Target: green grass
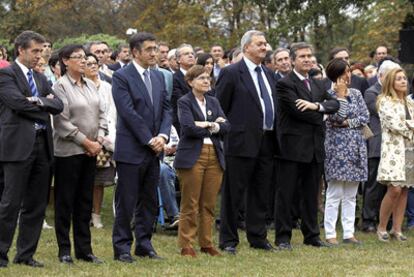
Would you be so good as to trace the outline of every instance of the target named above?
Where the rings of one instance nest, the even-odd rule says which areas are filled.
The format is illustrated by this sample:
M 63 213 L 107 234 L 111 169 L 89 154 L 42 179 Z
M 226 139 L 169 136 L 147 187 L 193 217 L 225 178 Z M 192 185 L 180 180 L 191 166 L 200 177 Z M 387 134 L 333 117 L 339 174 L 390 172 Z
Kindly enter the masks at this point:
M 395 241 L 385 244 L 377 241 L 376 236 L 357 233 L 356 237 L 363 241 L 363 246 L 342 245 L 336 248 L 326 249 L 318 249 L 302 245 L 302 237 L 299 231 L 295 230 L 292 243 L 294 248 L 293 252 L 283 252 L 267 253 L 263 251 L 250 249 L 246 241 L 244 232 L 240 232 L 241 242 L 236 256 L 211 257 L 201 254 L 196 259 L 180 257 L 176 241 L 176 237 L 173 233 L 160 230 L 153 236 L 153 243 L 158 253 L 167 259 L 160 261 L 154 261 L 147 259 L 139 259 L 133 264 L 125 264 L 114 261 L 111 240 L 111 234 L 112 214 L 111 205 L 113 189 L 108 187 L 105 192 L 105 200 L 103 213 L 104 229 L 98 230 L 92 229 L 93 248 L 96 255 L 106 262 L 102 265 L 94 265 L 83 262 L 76 261 L 74 266 L 63 265 L 58 262 L 57 255 L 57 247 L 54 230 L 43 230 L 37 253 L 35 258 L 45 263 L 45 268 L 35 269 L 10 263 L 8 269 L 0 269 L 0 276 L 11 276 L 15 277 L 30 276 L 124 276 L 414 276 L 414 232 L 408 233 L 409 239 L 408 243 L 400 243 Z M 53 210 L 47 209 L 48 222 L 53 224 Z M 8 257 L 12 260 L 15 253 L 14 243 Z M 269 241 L 274 242 L 274 232 L 270 232 L 268 236 Z

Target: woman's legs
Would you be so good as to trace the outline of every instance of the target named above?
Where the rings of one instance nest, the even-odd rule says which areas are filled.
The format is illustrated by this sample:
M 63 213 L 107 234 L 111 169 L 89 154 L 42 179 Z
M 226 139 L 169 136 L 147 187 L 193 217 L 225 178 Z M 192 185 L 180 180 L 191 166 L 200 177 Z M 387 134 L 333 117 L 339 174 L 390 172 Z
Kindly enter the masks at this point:
M 408 188 L 401 188 L 401 192 L 392 212 L 393 216 L 393 225 L 392 230 L 397 233 L 401 233 L 402 229 L 402 224 L 404 219 L 404 215 L 407 202 L 408 190 Z
M 394 209 L 397 204 L 397 201 L 400 196 L 401 192 L 401 187 L 397 187 L 390 185 L 389 185 L 387 189 L 387 191 L 382 201 L 380 209 L 380 219 L 379 223 L 378 228 L 377 228 L 379 232 L 386 232 L 386 228 L 390 217 Z
M 104 193 L 104 186 L 101 184 L 95 184 L 93 190 L 93 208 L 92 219 L 92 223 L 95 228 L 102 228 L 103 226 L 101 220 L 101 215 L 100 217 Z
M 356 196 L 358 189 L 359 182 L 344 182 L 343 191 L 343 195 L 341 209 L 341 219 L 343 230 L 343 239 L 349 239 L 354 237 L 355 212 L 356 204 Z
M 342 181 L 328 181 L 328 187 L 326 193 L 325 211 L 324 218 L 324 226 L 326 239 L 331 239 L 336 238 L 336 224 L 338 216 L 339 205 L 343 196 L 343 186 L 344 186 Z

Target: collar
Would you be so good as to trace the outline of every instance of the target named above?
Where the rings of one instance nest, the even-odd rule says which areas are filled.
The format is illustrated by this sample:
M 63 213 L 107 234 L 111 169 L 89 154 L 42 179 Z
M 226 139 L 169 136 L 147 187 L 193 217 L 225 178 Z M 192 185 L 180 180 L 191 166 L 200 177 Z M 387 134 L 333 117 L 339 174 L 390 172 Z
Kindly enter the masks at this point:
M 205 96 L 201 102 L 195 95 L 194 97 L 198 103 L 199 105 L 204 106 L 206 105 L 206 101 Z
M 296 71 L 297 70 L 293 69 L 294 75 L 295 73 L 297 77 L 302 81 L 305 79 L 309 79 L 309 77 L 308 76 L 304 76 Z
M 179 69 L 183 74 L 185 76 L 187 72 L 187 70 L 184 70 L 184 69 L 180 67 Z
M 121 68 L 125 66 L 123 65 L 127 65 L 126 64 L 119 60 L 120 61 L 118 61 L 121 67 Z
M 86 83 L 86 82 L 83 77 L 84 76 L 81 76 L 80 83 L 79 85 L 76 80 L 71 77 L 69 73 L 67 73 L 65 74 L 72 85 L 81 86 L 81 85 L 85 85 Z
M 246 64 L 247 68 L 248 66 L 249 71 L 255 72 L 256 67 L 259 66 L 261 67 L 261 64 L 259 65 L 256 64 L 250 60 L 246 57 L 244 55 L 243 59 Z M 263 72 L 263 67 L 262 70 Z
M 27 74 L 30 70 L 30 69 L 21 63 L 20 63 L 18 59 L 16 59 L 15 62 L 20 68 L 23 72 L 25 77 L 27 78 Z M 33 73 L 33 70 L 32 71 Z
M 148 70 L 144 68 L 140 65 L 134 60 L 132 62 L 136 69 L 140 75 L 141 77 L 144 74 L 145 70 Z M 149 71 L 149 68 L 148 69 Z
M 281 73 L 280 71 L 276 71 L 275 73 L 280 75 L 282 78 L 285 77 L 285 74 Z

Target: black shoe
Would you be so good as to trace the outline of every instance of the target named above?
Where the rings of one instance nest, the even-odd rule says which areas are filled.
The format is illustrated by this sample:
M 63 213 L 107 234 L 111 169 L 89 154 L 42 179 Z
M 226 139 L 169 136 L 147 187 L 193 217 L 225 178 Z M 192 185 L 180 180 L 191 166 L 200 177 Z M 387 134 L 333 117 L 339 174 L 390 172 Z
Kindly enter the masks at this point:
M 257 249 L 259 249 L 267 251 L 273 251 L 275 250 L 273 246 L 268 242 L 264 243 L 266 244 L 260 245 L 250 245 L 250 247 Z
M 304 244 L 307 245 L 315 247 L 331 247 L 328 244 L 319 239 L 314 239 L 316 240 L 306 241 L 305 240 Z
M 232 255 L 236 255 L 236 247 L 231 246 L 227 246 L 219 249 L 223 250 L 222 251 L 228 254 Z
M 94 255 L 93 254 L 89 254 L 85 256 L 81 256 L 77 257 L 77 259 L 87 262 L 93 263 L 96 264 L 101 264 L 104 262 L 98 258 Z
M 129 253 L 125 253 L 118 256 L 114 256 L 116 257 L 114 259 L 121 262 L 126 263 L 131 263 L 135 262 L 135 259 L 133 258 L 132 257 Z
M 74 263 L 72 257 L 69 255 L 64 255 L 59 257 L 59 261 L 64 264 L 72 264 Z
M 144 257 L 142 258 L 148 257 L 150 259 L 160 260 L 165 259 L 159 256 L 158 255 L 155 251 L 150 251 L 146 253 L 135 252 L 135 255 L 140 257 Z
M 366 233 L 376 233 L 376 229 L 375 226 L 371 225 L 367 225 L 369 226 L 364 226 L 362 227 L 362 231 Z
M 291 251 L 293 250 L 291 244 L 288 242 L 282 242 L 278 244 L 276 249 L 280 251 Z
M 12 262 L 16 264 L 26 265 L 32 267 L 40 268 L 44 267 L 44 264 L 39 262 L 32 258 L 31 258 L 27 260 L 16 260 Z
M 8 265 L 8 260 L 6 255 L 5 258 L 0 258 L 0 268 L 6 268 Z

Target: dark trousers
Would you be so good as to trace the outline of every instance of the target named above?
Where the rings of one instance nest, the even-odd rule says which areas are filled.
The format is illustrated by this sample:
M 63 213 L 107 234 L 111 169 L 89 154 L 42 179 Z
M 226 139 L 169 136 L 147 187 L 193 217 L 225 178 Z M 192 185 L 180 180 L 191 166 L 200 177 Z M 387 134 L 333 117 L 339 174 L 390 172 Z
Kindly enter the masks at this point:
M 264 135 L 259 155 L 255 158 L 251 158 L 227 156 L 226 161 L 225 182 L 222 190 L 221 207 L 221 211 L 220 215 L 221 219 L 219 242 L 221 249 L 230 246 L 236 247 L 239 242 L 238 232 L 237 231 L 238 215 L 240 208 L 240 204 L 243 203 L 244 192 L 246 191 L 245 222 L 246 220 L 246 234 L 250 245 L 259 247 L 267 243 L 266 216 L 268 209 L 268 201 L 269 189 L 272 184 L 274 157 L 273 159 L 273 144 L 272 137 Z
M 144 255 L 151 251 L 155 251 L 151 242 L 153 226 L 156 219 L 158 210 L 157 197 L 157 187 L 159 179 L 159 158 L 154 156 L 149 156 L 140 165 L 117 162 L 118 181 L 115 193 L 115 217 L 112 236 L 114 252 L 116 257 L 122 254 L 129 253 L 133 242 L 133 236 L 130 225 L 133 216 L 135 213 L 135 254 Z
M 7 254 L 10 248 L 16 228 L 18 215 L 20 211 L 19 230 L 16 246 L 17 246 L 16 261 L 24 261 L 30 259 L 35 253 L 42 228 L 43 221 L 47 204 L 47 197 L 49 185 L 48 180 L 50 166 L 50 162 L 48 158 L 46 141 L 44 133 L 40 133 L 36 138 L 32 152 L 28 158 L 24 161 L 3 163 L 4 177 L 4 189 L 1 196 L 0 209 L 0 260 L 7 261 Z
M 2 163 L 0 163 L 0 200 L 4 189 L 4 172 Z
M 362 227 L 374 226 L 374 227 L 378 224 L 380 206 L 383 198 L 386 192 L 386 186 L 382 185 L 376 181 L 378 168 L 380 159 L 378 158 L 368 158 L 368 179 L 364 186 L 363 193 L 363 204 L 362 215 L 363 223 Z
M 75 256 L 81 258 L 92 253 L 91 242 L 91 234 L 89 225 L 91 216 L 93 199 L 93 191 L 96 163 L 96 158 L 87 156 L 86 154 L 80 154 L 67 157 L 55 157 L 55 186 L 54 190 L 55 204 L 55 229 L 59 250 L 58 256 L 71 255 L 71 244 L 69 235 L 71 224 L 73 224 L 73 233 Z
M 279 186 L 277 191 L 276 200 L 276 218 L 275 222 L 276 234 L 276 245 L 285 242 L 290 242 L 292 234 L 292 213 L 293 205 L 297 205 L 294 201 L 296 192 L 300 194 L 300 207 L 301 229 L 304 236 L 304 242 L 310 242 L 319 239 L 319 227 L 317 219 L 318 207 L 318 197 L 319 185 L 322 173 L 322 164 L 315 161 L 308 163 L 303 163 L 284 160 L 279 160 L 278 170 L 276 175 Z

